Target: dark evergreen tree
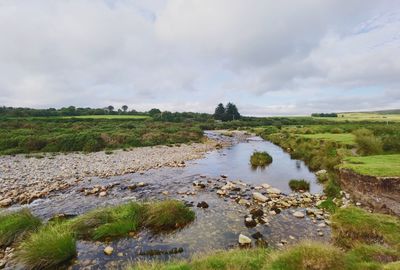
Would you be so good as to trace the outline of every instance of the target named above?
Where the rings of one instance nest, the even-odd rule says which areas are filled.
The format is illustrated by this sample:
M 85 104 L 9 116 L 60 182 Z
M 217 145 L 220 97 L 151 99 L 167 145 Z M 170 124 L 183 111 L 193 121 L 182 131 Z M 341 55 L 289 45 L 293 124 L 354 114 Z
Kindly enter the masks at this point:
M 223 104 L 221 103 L 216 107 L 214 115 L 214 119 L 219 120 L 224 120 L 225 110 L 225 108 Z
M 122 108 L 123 112 L 126 113 L 128 109 L 128 106 L 127 105 L 123 105 Z
M 225 111 L 225 115 L 224 119 L 225 121 L 238 120 L 241 118 L 241 115 L 240 115 L 236 106 L 236 105 L 230 102 L 226 105 Z

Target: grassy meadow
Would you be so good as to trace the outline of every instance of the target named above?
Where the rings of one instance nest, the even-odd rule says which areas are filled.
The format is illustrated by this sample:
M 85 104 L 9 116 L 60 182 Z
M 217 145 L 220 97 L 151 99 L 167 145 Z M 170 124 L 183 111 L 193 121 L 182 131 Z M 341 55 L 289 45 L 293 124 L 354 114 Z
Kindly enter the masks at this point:
M 371 156 L 351 157 L 345 158 L 343 163 L 340 168 L 350 169 L 359 174 L 366 175 L 382 177 L 396 177 L 400 176 L 400 154 L 395 154 L 391 155 L 375 155 Z
M 341 122 L 346 121 L 355 121 L 359 122 L 359 121 L 380 122 L 400 122 L 400 114 L 391 114 L 371 113 L 367 112 L 363 113 L 362 112 L 358 113 L 342 113 L 338 114 L 338 117 L 314 117 L 317 119 L 329 119 L 329 120 Z

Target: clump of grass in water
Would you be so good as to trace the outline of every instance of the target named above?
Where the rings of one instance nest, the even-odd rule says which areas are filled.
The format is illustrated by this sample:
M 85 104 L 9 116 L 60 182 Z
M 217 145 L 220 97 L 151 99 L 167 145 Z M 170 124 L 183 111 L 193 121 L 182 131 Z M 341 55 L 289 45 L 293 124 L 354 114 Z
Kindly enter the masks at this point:
M 301 180 L 293 179 L 289 181 L 289 187 L 294 191 L 309 191 L 310 189 L 310 182 L 307 181 L 302 179 Z
M 271 156 L 266 152 L 254 152 L 250 158 L 250 161 L 251 165 L 256 167 L 259 166 L 265 166 L 271 163 L 272 163 L 273 160 Z
M 0 246 L 8 246 L 16 240 L 23 237 L 26 233 L 37 230 L 42 224 L 40 219 L 32 215 L 29 210 L 25 209 L 14 213 L 4 214 L 0 215 Z
M 76 234 L 78 238 L 86 239 L 101 240 L 124 236 L 131 232 L 138 232 L 142 227 L 147 227 L 156 232 L 167 231 L 183 227 L 194 220 L 196 214 L 181 202 L 174 200 L 165 200 L 167 201 L 154 202 L 146 204 L 141 204 L 133 202 L 114 207 L 110 207 L 103 209 L 97 209 L 69 221 L 69 226 Z
M 193 221 L 195 217 L 195 213 L 186 206 L 182 202 L 174 200 L 167 200 L 165 201 L 157 202 L 149 204 L 145 206 L 145 218 L 144 225 L 152 230 L 156 232 L 173 230 L 184 227 L 184 226 Z
M 44 227 L 37 232 L 32 234 L 26 240 L 22 242 L 17 251 L 16 256 L 18 260 L 30 269 L 53 269 L 63 263 L 67 262 L 76 255 L 76 240 L 72 231 L 64 224 L 51 224 Z
M 113 237 L 124 236 L 130 232 L 134 232 L 138 230 L 142 224 L 143 218 L 143 206 L 137 203 L 133 202 L 114 207 L 110 207 L 103 209 L 97 209 L 76 218 L 70 221 L 70 226 L 76 233 L 79 238 L 99 240 L 109 237 Z

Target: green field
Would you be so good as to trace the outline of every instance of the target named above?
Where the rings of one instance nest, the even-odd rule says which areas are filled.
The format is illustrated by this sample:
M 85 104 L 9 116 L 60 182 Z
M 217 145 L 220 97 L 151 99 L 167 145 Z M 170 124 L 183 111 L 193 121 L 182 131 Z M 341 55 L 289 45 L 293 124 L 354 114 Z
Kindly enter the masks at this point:
M 359 174 L 366 175 L 381 177 L 400 177 L 400 154 L 395 154 L 393 155 L 378 155 L 374 156 L 354 157 L 350 157 L 346 158 L 340 168 L 350 169 Z
M 347 145 L 354 145 L 355 143 L 355 137 L 353 134 L 347 133 L 341 134 L 323 133 L 319 133 L 321 134 L 301 134 L 297 135 L 306 138 L 321 140 L 332 141 Z
M 150 116 L 144 115 L 82 115 L 80 116 L 64 116 L 59 118 L 62 118 L 67 119 L 71 118 L 86 119 L 146 119 L 150 118 Z
M 312 118 L 324 120 L 343 121 L 361 121 L 382 122 L 400 122 L 400 114 L 389 114 L 369 113 L 342 113 L 337 115 L 339 116 L 337 117 L 314 117 Z

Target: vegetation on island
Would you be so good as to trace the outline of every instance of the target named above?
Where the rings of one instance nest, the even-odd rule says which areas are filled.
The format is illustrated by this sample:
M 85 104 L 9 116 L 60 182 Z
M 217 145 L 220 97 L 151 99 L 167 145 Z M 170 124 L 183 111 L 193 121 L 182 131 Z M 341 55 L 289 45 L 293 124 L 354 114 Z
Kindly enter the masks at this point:
M 310 189 L 310 182 L 303 179 L 293 179 L 289 181 L 289 187 L 294 191 L 309 191 Z
M 261 166 L 265 166 L 270 164 L 273 162 L 273 158 L 266 152 L 257 152 L 257 151 L 253 153 L 250 158 L 250 164 L 255 167 Z

